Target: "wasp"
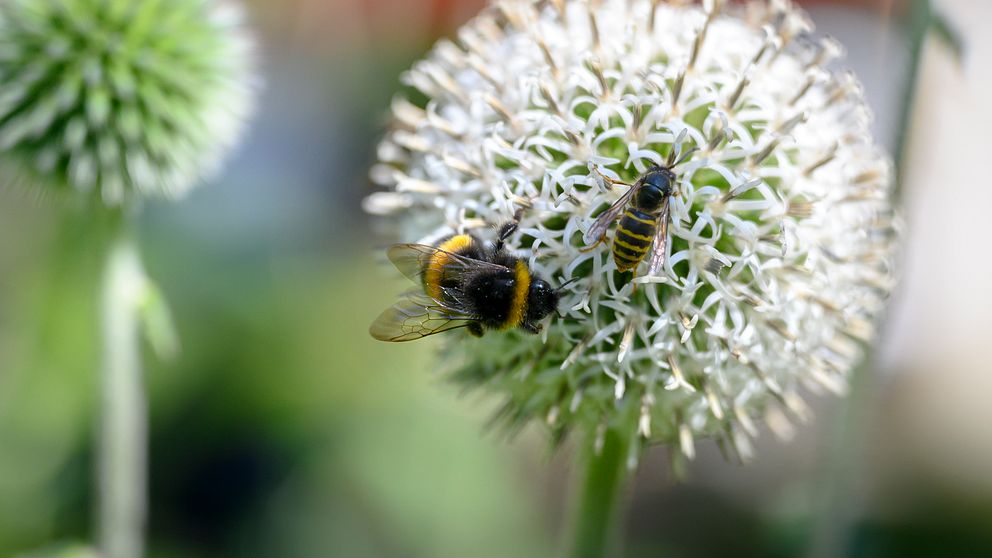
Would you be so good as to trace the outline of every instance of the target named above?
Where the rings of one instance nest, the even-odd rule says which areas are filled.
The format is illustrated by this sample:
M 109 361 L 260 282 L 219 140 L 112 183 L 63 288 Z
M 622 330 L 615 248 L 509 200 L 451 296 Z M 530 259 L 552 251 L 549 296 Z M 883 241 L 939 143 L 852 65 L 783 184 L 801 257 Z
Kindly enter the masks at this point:
M 524 260 L 506 250 L 505 242 L 518 227 L 515 220 L 500 227 L 496 240 L 490 247 L 470 234 L 457 234 L 443 239 L 435 246 L 420 244 L 397 244 L 388 249 L 387 256 L 401 272 L 420 286 L 401 295 L 398 302 L 383 312 L 370 326 L 370 335 L 379 340 L 393 342 L 410 341 L 438 333 L 464 327 L 474 336 L 482 336 L 486 330 L 506 330 L 518 327 L 532 333 L 540 333 L 542 319 L 557 310 L 562 287 L 555 289 L 548 282 L 532 273 Z
M 680 157 L 677 147 L 670 152 L 666 165 L 651 167 L 632 185 L 600 175 L 606 182 L 628 186 L 628 190 L 611 206 L 596 219 L 583 238 L 588 247 L 584 251 L 590 251 L 603 241 L 610 225 L 622 215 L 614 236 L 611 250 L 617 268 L 621 273 L 633 270 L 645 259 L 651 247 L 648 271 L 649 276 L 656 275 L 663 265 L 667 247 L 672 197 L 680 195 L 676 186 L 677 178 L 673 169 L 687 159 L 697 148 L 692 148 Z

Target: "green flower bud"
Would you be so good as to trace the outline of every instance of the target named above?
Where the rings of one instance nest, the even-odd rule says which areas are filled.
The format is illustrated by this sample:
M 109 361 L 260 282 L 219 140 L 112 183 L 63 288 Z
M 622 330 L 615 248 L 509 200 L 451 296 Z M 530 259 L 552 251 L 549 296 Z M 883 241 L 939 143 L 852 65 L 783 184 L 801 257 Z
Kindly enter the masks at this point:
M 117 206 L 134 197 L 176 197 L 219 168 L 222 158 L 235 142 L 252 107 L 255 82 L 251 42 L 241 26 L 241 10 L 228 1 L 181 0 L 9 0 L 0 4 L 0 146 L 4 171 L 11 179 L 40 187 L 46 194 L 69 191 L 96 193 L 107 205 Z

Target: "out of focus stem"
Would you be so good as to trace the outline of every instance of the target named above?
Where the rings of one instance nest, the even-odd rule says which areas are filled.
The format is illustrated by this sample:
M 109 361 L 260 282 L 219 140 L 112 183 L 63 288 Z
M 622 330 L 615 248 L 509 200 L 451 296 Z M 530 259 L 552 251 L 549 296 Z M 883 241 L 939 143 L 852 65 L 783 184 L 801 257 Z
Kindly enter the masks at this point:
M 922 61 L 923 49 L 927 37 L 933 26 L 934 16 L 931 0 L 911 0 L 906 27 L 907 40 L 909 51 L 909 61 L 906 71 L 897 130 L 895 153 L 895 160 L 897 176 L 894 195 L 898 198 L 901 193 L 904 180 L 905 164 L 905 157 L 908 146 L 909 135 L 912 122 L 912 113 L 916 101 L 920 69 Z
M 602 558 L 616 555 L 619 520 L 621 516 L 619 504 L 625 489 L 630 470 L 629 464 L 632 447 L 631 433 L 634 429 L 628 420 L 631 412 L 625 410 L 620 413 L 619 421 L 605 429 L 600 440 L 589 444 L 576 507 L 573 511 L 573 546 L 571 556 L 575 558 Z M 626 405 L 635 411 L 637 406 Z
M 103 351 L 100 390 L 99 468 L 98 475 L 99 497 L 99 519 L 98 532 L 100 555 L 104 558 L 139 558 L 143 555 L 146 514 L 147 426 L 147 407 L 141 362 L 140 331 L 140 302 L 147 285 L 147 280 L 126 215 L 115 215 L 103 277 L 101 301 Z
M 858 507 L 862 494 L 864 452 L 867 446 L 864 431 L 873 401 L 877 379 L 872 373 L 874 353 L 869 351 L 863 364 L 853 371 L 850 381 L 850 393 L 843 403 L 830 447 L 836 449 L 828 459 L 827 478 L 821 482 L 819 519 L 811 540 L 809 558 L 827 558 L 848 553 L 852 541 L 854 526 L 860 511 Z M 893 194 L 898 203 L 905 182 L 906 158 L 918 83 L 925 43 L 936 22 L 931 0 L 911 0 L 905 27 L 909 52 L 896 139 L 895 162 L 897 177 Z

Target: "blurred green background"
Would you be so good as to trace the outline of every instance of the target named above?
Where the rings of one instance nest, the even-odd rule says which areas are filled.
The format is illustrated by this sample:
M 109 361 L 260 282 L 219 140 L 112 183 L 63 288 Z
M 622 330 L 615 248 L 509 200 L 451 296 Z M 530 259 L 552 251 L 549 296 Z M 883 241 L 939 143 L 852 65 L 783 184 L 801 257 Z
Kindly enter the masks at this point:
M 376 254 L 388 240 L 376 237 L 358 205 L 369 189 L 366 173 L 400 72 L 479 8 L 481 0 L 251 0 L 248 5 L 267 85 L 248 136 L 223 175 L 178 204 L 148 204 L 140 232 L 147 266 L 172 304 L 184 351 L 174 363 L 147 362 L 151 413 L 150 557 L 249 556 L 488 557 L 557 555 L 564 537 L 572 448 L 551 455 L 538 428 L 509 441 L 484 427 L 494 401 L 444 385 L 431 365 L 432 341 L 406 345 L 377 344 L 365 333 L 368 324 L 403 284 Z M 992 556 L 992 414 L 986 401 L 992 390 L 984 344 L 992 328 L 992 297 L 987 290 L 990 264 L 975 260 L 968 239 L 982 238 L 980 209 L 992 205 L 987 188 L 947 171 L 952 162 L 971 158 L 992 112 L 982 100 L 992 78 L 980 62 L 992 53 L 992 43 L 980 27 L 992 18 L 989 3 L 958 0 L 945 5 L 969 42 L 969 58 L 957 65 L 938 47 L 928 48 L 924 63 L 906 199 L 910 230 L 904 281 L 868 375 L 850 405 L 820 399 L 815 423 L 801 427 L 788 445 L 766 433 L 758 443 L 756 463 L 743 467 L 727 462 L 705 441 L 684 482 L 674 482 L 664 448 L 649 452 L 627 498 L 624 556 Z M 0 190 L 0 556 L 13 556 L 61 541 L 88 541 L 92 532 L 98 317 L 96 305 L 103 246 L 97 226 L 67 208 L 53 208 L 10 188 Z M 906 50 L 892 3 L 809 3 L 819 30 L 841 38 L 876 110 L 878 137 L 893 145 Z M 935 251 L 948 263 L 933 267 Z

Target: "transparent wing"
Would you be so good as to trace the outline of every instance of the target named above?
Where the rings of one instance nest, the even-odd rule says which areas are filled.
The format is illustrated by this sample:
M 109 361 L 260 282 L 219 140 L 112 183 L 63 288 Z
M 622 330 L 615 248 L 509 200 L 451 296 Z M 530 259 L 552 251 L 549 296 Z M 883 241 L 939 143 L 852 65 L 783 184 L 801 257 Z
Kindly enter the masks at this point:
M 456 278 L 459 274 L 474 270 L 487 269 L 498 271 L 506 271 L 505 267 L 500 265 L 470 258 L 441 250 L 434 246 L 419 244 L 409 243 L 407 244 L 397 244 L 390 247 L 387 252 L 390 261 L 407 277 L 419 284 L 425 271 L 437 253 L 442 252 L 448 256 L 445 260 L 444 267 L 444 276 L 450 278 Z
M 660 211 L 658 224 L 653 241 L 648 270 L 648 276 L 656 276 L 663 266 L 666 255 L 671 208 L 670 201 L 670 197 L 666 197 L 662 203 Z
M 619 218 L 635 192 L 640 188 L 643 182 L 639 180 L 633 185 L 611 206 L 598 217 L 583 237 L 584 244 L 589 245 L 598 242 L 603 238 L 610 225 Z
M 383 312 L 370 326 L 369 331 L 375 339 L 391 342 L 399 342 L 415 340 L 438 333 L 467 326 L 480 320 L 462 309 L 438 301 L 418 290 L 412 290 L 402 294 L 398 302 Z

